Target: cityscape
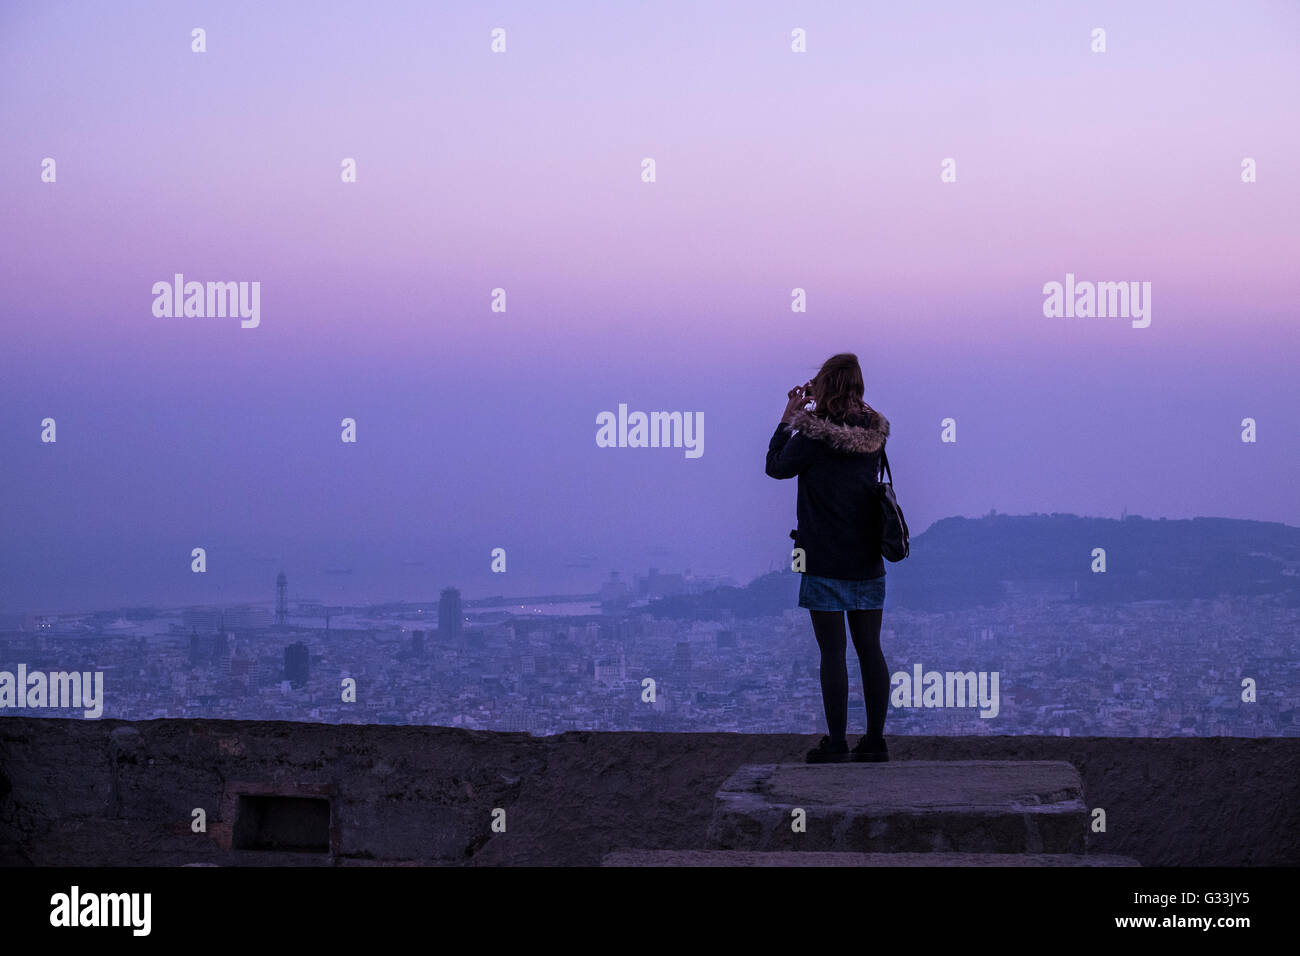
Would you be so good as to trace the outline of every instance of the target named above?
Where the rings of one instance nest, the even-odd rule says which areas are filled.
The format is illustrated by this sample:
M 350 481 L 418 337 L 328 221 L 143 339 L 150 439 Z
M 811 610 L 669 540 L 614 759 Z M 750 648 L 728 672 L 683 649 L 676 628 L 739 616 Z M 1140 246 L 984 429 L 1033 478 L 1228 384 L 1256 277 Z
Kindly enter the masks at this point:
M 823 727 L 816 647 L 806 612 L 796 608 L 741 618 L 728 608 L 708 611 L 709 595 L 735 582 L 651 571 L 626 583 L 615 573 L 592 594 L 466 600 L 455 587 L 443 588 L 436 602 L 346 607 L 290 599 L 284 572 L 276 580 L 274 603 L 228 607 L 154 608 L 65 616 L 25 616 L 0 633 L 0 671 L 101 671 L 104 675 L 104 719 L 192 718 L 433 725 L 545 735 L 574 730 L 817 732 Z M 1300 608 L 1276 596 L 1225 596 L 1201 600 L 1154 600 L 1101 604 L 1036 596 L 1030 589 L 996 605 L 945 611 L 887 610 L 881 641 L 894 678 L 917 671 L 997 674 L 996 713 L 983 717 L 973 699 L 961 706 L 901 706 L 896 689 L 887 727 L 890 734 L 1034 734 L 1142 737 L 1300 735 L 1294 689 L 1300 686 L 1300 662 L 1291 651 L 1300 628 Z M 850 649 L 850 728 L 864 720 L 859 677 Z M 663 615 L 664 600 L 686 594 L 700 596 L 690 617 Z M 9 708 L 7 714 L 81 716 L 48 707 Z M 794 574 L 775 572 L 752 584 L 788 588 Z M 1255 701 L 1244 700 L 1243 682 L 1253 682 Z

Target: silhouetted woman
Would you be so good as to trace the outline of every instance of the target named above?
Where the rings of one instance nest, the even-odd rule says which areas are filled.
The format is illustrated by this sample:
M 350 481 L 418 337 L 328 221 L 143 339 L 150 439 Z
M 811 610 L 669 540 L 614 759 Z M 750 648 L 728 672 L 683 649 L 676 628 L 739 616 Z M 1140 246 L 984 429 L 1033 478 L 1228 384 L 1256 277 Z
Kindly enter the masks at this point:
M 805 559 L 798 604 L 809 610 L 820 653 L 820 679 L 829 734 L 806 756 L 809 763 L 888 759 L 883 733 L 891 680 L 879 641 L 885 594 L 885 567 L 880 553 L 881 517 L 874 489 L 882 449 L 889 434 L 889 421 L 864 402 L 864 382 L 856 354 L 844 353 L 829 358 L 810 382 L 789 390 L 786 411 L 769 444 L 765 473 L 780 480 L 798 476 L 797 505 L 798 529 L 790 533 Z M 846 737 L 848 698 L 845 617 L 861 667 L 868 731 L 850 752 Z

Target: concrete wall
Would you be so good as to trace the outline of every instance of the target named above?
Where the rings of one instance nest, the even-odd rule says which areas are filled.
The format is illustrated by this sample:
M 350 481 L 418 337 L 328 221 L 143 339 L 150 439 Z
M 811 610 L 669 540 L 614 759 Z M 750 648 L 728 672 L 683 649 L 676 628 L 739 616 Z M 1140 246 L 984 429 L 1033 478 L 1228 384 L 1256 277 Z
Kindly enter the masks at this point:
M 206 862 L 228 865 L 412 863 L 417 864 L 598 864 L 603 854 L 615 848 L 702 849 L 716 789 L 741 764 L 798 761 L 817 736 L 581 732 L 548 737 L 442 728 L 203 720 L 101 721 L 7 717 L 0 720 L 0 865 L 169 865 Z M 1087 805 L 1106 809 L 1108 832 L 1088 835 L 1088 851 L 1130 855 L 1145 865 L 1300 865 L 1300 738 L 1191 738 L 1156 739 L 1003 737 L 890 737 L 892 759 L 1067 759 L 1081 771 Z M 331 801 L 329 852 L 306 854 L 232 848 L 232 831 L 240 793 L 326 798 Z M 507 833 L 491 833 L 491 811 L 505 808 Z M 206 810 L 207 833 L 191 832 L 193 809 Z

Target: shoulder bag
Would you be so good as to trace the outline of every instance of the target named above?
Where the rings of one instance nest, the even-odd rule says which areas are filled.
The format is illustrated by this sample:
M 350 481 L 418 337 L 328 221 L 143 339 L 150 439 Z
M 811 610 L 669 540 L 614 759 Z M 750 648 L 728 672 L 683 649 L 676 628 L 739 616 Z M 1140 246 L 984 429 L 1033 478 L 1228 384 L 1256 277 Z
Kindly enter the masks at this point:
M 891 562 L 899 562 L 908 556 L 910 551 L 909 530 L 902 511 L 897 501 L 893 486 L 892 474 L 885 451 L 882 445 L 880 460 L 880 473 L 875 489 L 881 511 L 882 521 L 881 538 L 879 544 L 881 556 Z M 888 481 L 883 480 L 888 475 Z

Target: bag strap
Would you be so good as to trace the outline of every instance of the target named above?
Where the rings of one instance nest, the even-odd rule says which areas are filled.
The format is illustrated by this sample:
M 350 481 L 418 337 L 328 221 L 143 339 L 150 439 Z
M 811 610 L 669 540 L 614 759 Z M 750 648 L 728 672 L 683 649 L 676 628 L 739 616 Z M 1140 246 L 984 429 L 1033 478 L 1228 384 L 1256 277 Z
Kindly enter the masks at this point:
M 879 477 L 882 478 L 888 474 L 888 483 L 892 485 L 892 473 L 890 469 L 886 452 L 882 443 L 879 467 L 880 474 Z

